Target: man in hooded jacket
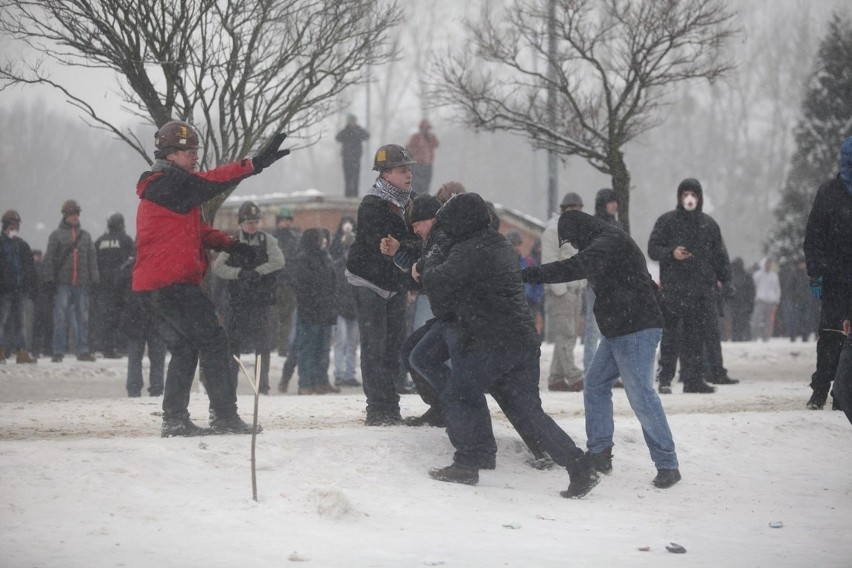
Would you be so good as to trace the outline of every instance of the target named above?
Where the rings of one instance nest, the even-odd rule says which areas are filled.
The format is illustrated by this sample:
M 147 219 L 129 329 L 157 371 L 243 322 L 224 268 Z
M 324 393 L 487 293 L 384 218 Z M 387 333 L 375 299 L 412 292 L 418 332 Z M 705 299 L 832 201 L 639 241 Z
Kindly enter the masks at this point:
M 599 472 L 608 473 L 612 470 L 613 422 L 612 389 L 618 377 L 622 378 L 628 400 L 641 425 L 644 437 L 658 472 L 652 483 L 659 488 L 668 488 L 681 480 L 675 446 L 663 407 L 653 385 L 653 371 L 656 348 L 662 333 L 663 317 L 657 298 L 657 288 L 647 270 L 645 258 L 636 244 L 625 232 L 602 220 L 579 211 L 567 211 L 560 217 L 558 231 L 561 244 L 569 243 L 579 252 L 568 259 L 525 269 L 522 274 L 525 281 L 543 283 L 568 282 L 586 278 L 596 294 L 594 312 L 603 337 L 584 379 L 584 401 L 589 455 Z
M 703 190 L 697 179 L 687 178 L 680 183 L 677 189 L 677 205 L 675 210 L 665 213 L 657 219 L 649 239 L 648 254 L 651 259 L 660 262 L 660 280 L 663 296 L 666 322 L 661 347 L 661 365 L 660 380 L 661 392 L 669 392 L 678 356 L 681 363 L 681 375 L 685 393 L 713 393 L 716 389 L 705 382 L 705 377 L 720 384 L 733 384 L 739 381 L 722 376 L 707 377 L 704 360 L 705 350 L 713 356 L 712 368 L 721 368 L 721 351 L 714 349 L 719 340 L 715 293 L 718 287 L 730 289 L 731 271 L 729 257 L 718 225 L 710 216 L 702 212 Z
M 437 218 L 453 244 L 444 261 L 436 265 L 425 264 L 421 281 L 431 296 L 449 302 L 456 321 L 454 334 L 445 334 L 452 364 L 450 375 L 435 381 L 439 388 L 450 440 L 456 450 L 452 466 L 430 470 L 429 476 L 442 481 L 470 484 L 478 483 L 478 469 L 496 454 L 489 411 L 485 397 L 487 391 L 501 401 L 501 408 L 519 432 L 532 433 L 553 460 L 569 472 L 570 484 L 562 497 L 579 498 L 587 494 L 600 480 L 590 461 L 573 441 L 542 409 L 538 386 L 540 346 L 532 315 L 527 305 L 514 247 L 504 236 L 489 226 L 491 221 L 486 202 L 476 193 L 462 193 L 454 197 L 441 208 Z
M 106 358 L 120 358 L 120 352 L 126 349 L 126 337 L 121 329 L 120 323 L 126 295 L 126 278 L 124 278 L 122 269 L 129 258 L 135 256 L 135 245 L 133 239 L 126 233 L 124 216 L 120 213 L 114 213 L 107 219 L 107 231 L 94 242 L 96 252 L 99 276 L 99 283 L 95 297 L 96 317 L 96 331 L 95 336 L 96 342 Z
M 834 178 L 824 183 L 817 191 L 807 222 L 803 247 L 805 252 L 807 273 L 810 279 L 812 293 L 821 301 L 816 369 L 811 379 L 812 396 L 807 403 L 808 409 L 822 409 L 825 403 L 835 375 L 844 339 L 843 335 L 837 332 L 850 311 L 849 304 L 852 299 L 852 207 L 852 136 L 842 142 L 840 153 L 840 173 Z

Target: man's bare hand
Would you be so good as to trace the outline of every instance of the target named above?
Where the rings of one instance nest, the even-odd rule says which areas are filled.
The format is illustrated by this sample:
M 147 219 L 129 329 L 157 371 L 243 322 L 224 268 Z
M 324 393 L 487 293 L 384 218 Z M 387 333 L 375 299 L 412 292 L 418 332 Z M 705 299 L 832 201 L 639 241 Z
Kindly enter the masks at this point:
M 417 263 L 416 263 L 412 265 L 411 270 L 411 275 L 412 279 L 416 282 L 420 282 L 421 278 L 421 276 L 417 268 Z
M 677 246 L 673 251 L 672 256 L 677 260 L 681 261 L 689 259 L 692 257 L 692 253 L 688 251 L 685 247 L 681 246 Z
M 380 245 L 380 249 L 381 253 L 390 256 L 394 256 L 398 251 L 400 247 L 399 241 L 389 234 L 389 235 L 381 240 Z

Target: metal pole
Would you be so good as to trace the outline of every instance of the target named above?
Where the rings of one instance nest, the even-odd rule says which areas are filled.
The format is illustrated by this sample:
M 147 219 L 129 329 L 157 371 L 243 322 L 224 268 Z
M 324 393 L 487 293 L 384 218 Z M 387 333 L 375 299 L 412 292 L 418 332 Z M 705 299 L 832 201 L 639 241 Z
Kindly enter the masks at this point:
M 556 128 L 556 94 L 555 90 L 556 72 L 556 60 L 555 15 L 555 0 L 550 0 L 548 14 L 548 72 L 547 113 L 548 127 L 552 129 Z M 556 152 L 552 149 L 548 149 L 547 169 L 548 173 L 548 189 L 547 210 L 545 219 L 549 219 L 552 214 L 557 210 L 557 190 L 558 181 L 557 158 Z

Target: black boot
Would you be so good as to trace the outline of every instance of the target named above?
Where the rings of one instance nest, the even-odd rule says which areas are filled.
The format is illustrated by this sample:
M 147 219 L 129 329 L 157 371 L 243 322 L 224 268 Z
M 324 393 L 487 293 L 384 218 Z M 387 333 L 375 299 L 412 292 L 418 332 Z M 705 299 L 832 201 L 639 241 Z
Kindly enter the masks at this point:
M 651 482 L 658 488 L 664 489 L 672 486 L 681 480 L 681 475 L 676 467 L 675 469 L 658 469 L 656 477 Z
M 451 465 L 443 468 L 437 468 L 431 469 L 428 473 L 431 478 L 442 481 L 456 483 L 471 485 L 476 485 L 479 480 L 478 468 L 470 467 L 455 463 Z
M 446 427 L 446 422 L 441 409 L 435 406 L 431 406 L 423 415 L 415 417 L 408 417 L 404 419 L 404 425 L 416 427 L 421 426 Z
M 165 438 L 176 437 L 185 437 L 204 436 L 213 434 L 212 430 L 207 428 L 203 428 L 196 425 L 190 420 L 189 415 L 177 418 L 164 418 L 161 433 L 161 437 Z
M 702 380 L 698 380 L 697 381 L 693 381 L 684 384 L 683 391 L 685 393 L 690 393 L 707 394 L 715 392 L 715 387 L 709 385 Z
M 819 410 L 823 409 L 827 399 L 827 393 L 824 392 L 814 391 L 812 395 L 808 401 L 806 405 L 807 408 L 813 410 Z
M 252 426 L 241 419 L 235 410 L 227 412 L 221 413 L 211 409 L 209 422 L 212 432 L 216 434 L 251 434 L 253 430 Z M 262 427 L 258 423 L 257 430 L 258 434 L 262 431 Z
M 732 385 L 737 384 L 741 381 L 731 378 L 724 374 L 723 376 L 710 379 L 708 382 L 719 385 Z
M 585 454 L 574 460 L 567 468 L 569 474 L 570 484 L 566 491 L 560 492 L 560 495 L 565 498 L 573 498 L 578 499 L 583 497 L 589 493 L 600 481 L 600 477 L 593 467 L 591 459 Z
M 596 471 L 605 474 L 610 474 L 612 471 L 612 448 L 610 447 L 603 451 L 597 453 L 587 452 L 587 453 L 592 465 Z

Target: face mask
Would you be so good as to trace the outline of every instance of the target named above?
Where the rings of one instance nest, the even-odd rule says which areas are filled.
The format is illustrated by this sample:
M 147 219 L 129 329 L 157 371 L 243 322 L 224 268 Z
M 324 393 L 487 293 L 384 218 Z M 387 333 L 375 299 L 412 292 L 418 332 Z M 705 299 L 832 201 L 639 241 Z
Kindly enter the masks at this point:
M 691 195 L 687 195 L 683 197 L 682 203 L 683 207 L 687 211 L 693 211 L 697 208 L 698 202 L 697 197 Z
M 7 235 L 8 237 L 13 239 L 18 237 L 18 230 L 13 230 L 15 229 L 7 231 Z
M 344 233 L 348 233 L 352 231 L 353 230 L 353 226 L 351 223 L 347 222 L 342 225 L 342 230 Z

